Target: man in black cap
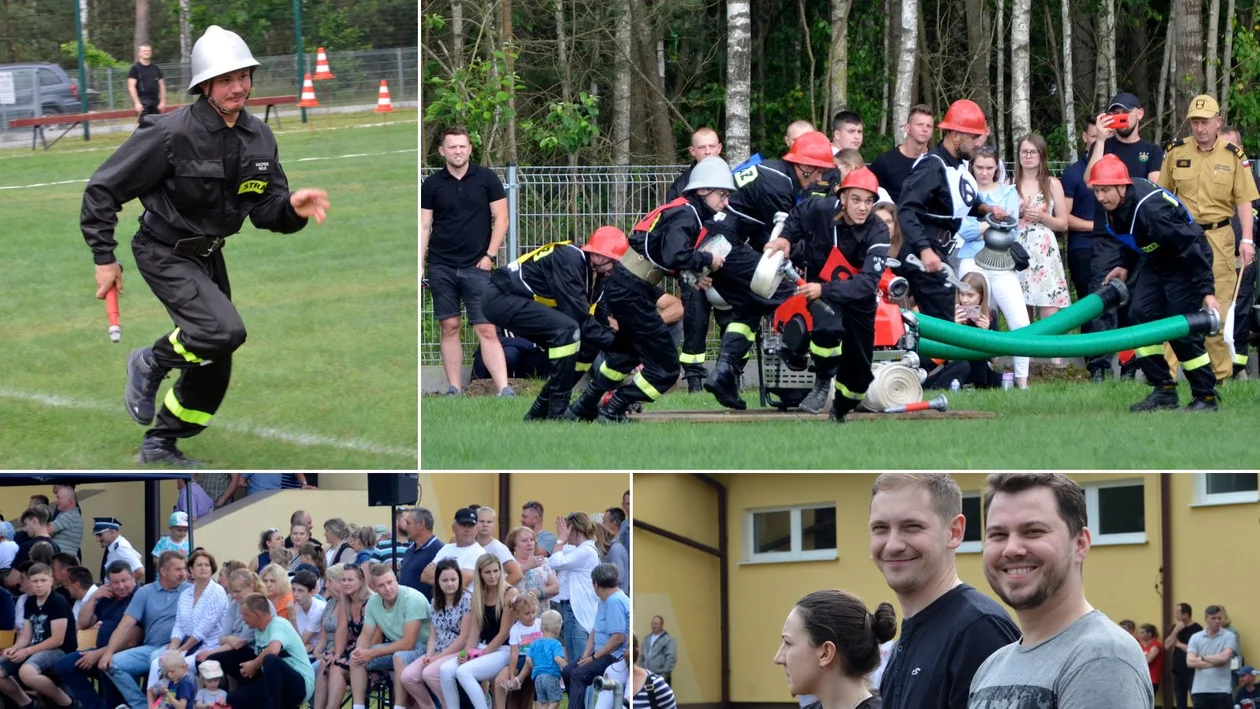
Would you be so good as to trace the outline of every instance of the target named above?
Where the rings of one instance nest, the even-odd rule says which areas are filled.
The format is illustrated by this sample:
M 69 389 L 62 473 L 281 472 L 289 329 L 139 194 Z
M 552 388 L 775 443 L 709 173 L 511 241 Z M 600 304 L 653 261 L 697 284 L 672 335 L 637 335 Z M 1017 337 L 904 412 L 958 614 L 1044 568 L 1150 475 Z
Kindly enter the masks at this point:
M 121 524 L 115 517 L 94 517 L 93 533 L 101 547 L 105 552 L 102 556 L 101 569 L 100 573 L 103 584 L 108 581 L 106 570 L 111 563 L 120 560 L 126 560 L 131 566 L 137 586 L 143 585 L 145 570 L 142 556 L 134 548 L 129 541 L 120 534 Z
M 1088 175 L 1096 162 L 1105 155 L 1114 154 L 1125 164 L 1132 178 L 1144 177 L 1158 184 L 1161 167 L 1164 161 L 1164 150 L 1158 145 L 1140 137 L 1140 124 L 1144 116 L 1144 110 L 1138 98 L 1130 92 L 1120 92 L 1113 98 L 1105 112 L 1096 117 L 1097 139 L 1087 149 L 1088 162 L 1084 174 Z M 1093 249 L 1090 292 L 1100 287 L 1109 270 L 1103 266 L 1114 261 L 1116 251 L 1122 247 L 1115 239 L 1098 238 L 1093 240 Z M 1099 332 L 1129 326 L 1128 305 L 1103 314 L 1086 326 L 1090 332 Z M 1111 354 L 1093 358 L 1086 363 L 1094 381 L 1102 381 L 1111 366 Z M 1096 234 L 1106 233 L 1106 211 L 1095 200 L 1094 221 Z M 1122 364 L 1122 376 L 1132 378 L 1138 369 L 1135 357 Z M 1127 116 L 1128 126 L 1123 128 L 1112 127 L 1119 116 Z M 1131 281 L 1128 285 L 1132 292 L 1133 285 Z
M 477 514 L 472 508 L 462 508 L 456 511 L 452 526 L 453 540 L 439 550 L 431 563 L 425 567 L 420 579 L 422 583 L 436 585 L 436 563 L 447 558 L 453 558 L 457 560 L 461 571 L 462 585 L 466 586 L 472 582 L 474 576 L 476 560 L 487 551 L 476 541 L 477 531 Z

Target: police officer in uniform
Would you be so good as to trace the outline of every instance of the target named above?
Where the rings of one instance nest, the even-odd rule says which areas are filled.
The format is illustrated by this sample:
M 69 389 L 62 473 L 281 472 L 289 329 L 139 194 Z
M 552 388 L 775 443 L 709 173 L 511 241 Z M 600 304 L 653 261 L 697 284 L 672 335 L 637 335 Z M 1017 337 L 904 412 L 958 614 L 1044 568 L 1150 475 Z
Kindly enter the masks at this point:
M 257 63 L 238 34 L 211 25 L 192 49 L 190 94 L 201 95 L 191 106 L 171 113 L 145 117 L 131 138 L 99 167 L 84 192 L 80 227 L 96 261 L 97 298 L 104 298 L 112 287 L 122 293 L 122 270 L 114 255 L 117 214 L 125 203 L 138 197 L 146 208 L 132 246 L 139 271 L 175 322 L 176 328 L 149 347 L 134 349 L 127 358 L 126 412 L 138 423 L 146 426 L 153 420 L 157 393 L 163 378 L 174 368 L 182 373 L 164 400 L 155 425 L 147 431 L 137 460 L 142 464 L 160 462 L 186 467 L 198 464 L 177 449 L 175 441 L 204 431 L 223 399 L 230 377 L 232 353 L 246 341 L 245 327 L 233 304 L 222 248 L 225 239 L 238 232 L 247 216 L 256 227 L 287 234 L 301 230 L 311 217 L 322 223 L 328 203 L 325 191 L 313 189 L 289 190 L 271 129 L 244 110 Z
M 94 517 L 93 533 L 104 550 L 100 570 L 100 577 L 103 583 L 108 580 L 106 571 L 109 565 L 116 561 L 122 560 L 127 562 L 132 569 L 138 585 L 142 585 L 145 571 L 142 557 L 138 551 L 134 549 L 130 542 L 120 534 L 121 524 L 115 517 Z
M 579 351 L 584 342 L 603 349 L 612 344 L 613 332 L 593 317 L 591 298 L 596 277 L 608 274 L 629 247 L 624 233 L 614 227 L 601 227 L 594 232 L 586 244 L 580 248 L 566 241 L 549 244 L 524 255 L 508 265 L 493 272 L 482 297 L 483 313 L 495 325 L 532 340 L 547 350 L 551 368 L 551 375 L 524 419 L 573 419 L 568 409 Z
M 1241 148 L 1219 136 L 1222 121 L 1216 100 L 1207 95 L 1198 95 L 1191 101 L 1188 114 L 1192 135 L 1175 141 L 1168 146 L 1157 184 L 1174 194 L 1184 205 L 1205 234 L 1211 249 L 1214 294 L 1219 303 L 1232 303 L 1238 284 L 1239 254 L 1244 268 L 1252 262 L 1255 254 L 1251 202 L 1260 197 L 1251 173 L 1250 162 Z M 1207 337 L 1206 344 L 1215 378 L 1221 383 L 1232 375 L 1232 361 L 1222 333 Z M 1241 241 L 1236 250 L 1231 219 L 1239 219 L 1241 230 Z
M 967 164 L 977 146 L 988 134 L 986 119 L 980 107 L 972 101 L 964 99 L 953 102 L 938 127 L 943 131 L 942 141 L 938 146 L 918 158 L 904 184 L 898 204 L 898 220 L 903 234 L 903 246 L 897 257 L 904 262 L 907 256 L 917 255 L 923 264 L 925 271 L 907 267 L 905 274 L 920 312 L 929 316 L 952 321 L 955 302 L 953 287 L 946 279 L 942 269 L 955 247 L 954 238 L 965 216 L 979 216 L 991 213 L 1003 220 L 1007 214 L 1001 207 L 987 205 L 977 198 L 977 186 Z
M 782 235 L 768 244 L 766 250 L 803 254 L 806 283 L 797 290 L 808 299 L 813 325 L 806 335 L 816 377 L 814 388 L 799 405 L 802 410 L 818 414 L 825 406 L 833 376 L 836 394 L 830 414 L 832 420 L 843 422 L 846 415 L 860 404 L 873 378 L 871 368 L 875 333 L 876 297 L 889 247 L 889 232 L 882 220 L 869 218 L 879 192 L 878 180 L 870 169 L 863 167 L 849 173 L 839 187 L 839 196 L 806 200 L 789 213 Z M 785 331 L 785 345 L 798 350 L 805 342 L 791 343 Z
M 1120 246 L 1104 264 L 1109 270 L 1104 282 L 1127 279 L 1130 272 L 1137 270 L 1136 284 L 1132 294 L 1130 314 L 1136 324 L 1197 312 L 1202 304 L 1209 312 L 1221 310 L 1213 291 L 1211 252 L 1201 229 L 1191 218 L 1186 208 L 1171 193 L 1144 178 L 1131 179 L 1123 160 L 1108 154 L 1092 165 L 1087 181 L 1106 214 L 1106 231 Z M 1215 381 L 1202 335 L 1192 335 L 1170 342 L 1189 382 L 1194 399 L 1186 408 L 1191 411 L 1218 410 Z M 1160 344 L 1135 349 L 1135 358 L 1154 390 L 1144 399 L 1129 408 L 1136 412 L 1179 408 L 1176 386 Z

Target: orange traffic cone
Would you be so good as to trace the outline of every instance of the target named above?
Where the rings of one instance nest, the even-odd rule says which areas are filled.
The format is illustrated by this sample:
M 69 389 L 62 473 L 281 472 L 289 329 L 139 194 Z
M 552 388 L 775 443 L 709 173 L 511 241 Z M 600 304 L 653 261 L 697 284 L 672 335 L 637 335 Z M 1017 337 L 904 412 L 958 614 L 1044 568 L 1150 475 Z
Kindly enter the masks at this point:
M 394 112 L 386 80 L 382 80 L 380 84 L 378 95 L 378 103 L 374 111 L 378 113 L 390 112 Z
M 316 107 L 320 105 L 316 99 L 311 74 L 306 73 L 304 77 L 301 98 L 297 105 L 299 107 Z
M 317 59 L 316 72 L 312 79 L 316 80 L 322 80 L 335 78 L 330 69 L 324 48 L 319 46 L 317 53 Z

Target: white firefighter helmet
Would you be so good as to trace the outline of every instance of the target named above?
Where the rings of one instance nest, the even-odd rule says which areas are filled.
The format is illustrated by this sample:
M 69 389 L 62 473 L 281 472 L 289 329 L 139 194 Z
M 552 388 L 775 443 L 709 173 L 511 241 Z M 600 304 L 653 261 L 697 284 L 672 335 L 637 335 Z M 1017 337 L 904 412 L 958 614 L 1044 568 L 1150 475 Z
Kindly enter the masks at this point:
M 732 191 L 736 189 L 730 169 L 726 162 L 718 156 L 710 156 L 698 162 L 692 169 L 684 192 L 689 192 L 699 189 L 721 189 Z
M 192 78 L 188 88 L 187 94 L 199 94 L 198 85 L 212 78 L 238 70 L 260 66 L 248 47 L 238 34 L 212 24 L 196 42 L 191 53 L 191 70 Z

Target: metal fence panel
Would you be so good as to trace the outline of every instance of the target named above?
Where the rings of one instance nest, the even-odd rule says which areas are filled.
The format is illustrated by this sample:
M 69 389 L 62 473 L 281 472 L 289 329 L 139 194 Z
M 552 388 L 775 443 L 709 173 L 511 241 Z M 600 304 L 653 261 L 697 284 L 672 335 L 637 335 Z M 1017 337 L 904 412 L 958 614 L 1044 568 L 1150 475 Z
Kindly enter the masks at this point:
M 9 121 L 24 118 L 31 118 L 38 115 L 37 107 L 42 103 L 36 73 L 37 69 L 32 67 L 11 67 L 0 71 L 0 125 L 7 127 Z

